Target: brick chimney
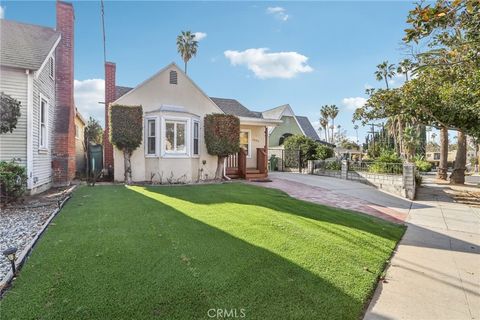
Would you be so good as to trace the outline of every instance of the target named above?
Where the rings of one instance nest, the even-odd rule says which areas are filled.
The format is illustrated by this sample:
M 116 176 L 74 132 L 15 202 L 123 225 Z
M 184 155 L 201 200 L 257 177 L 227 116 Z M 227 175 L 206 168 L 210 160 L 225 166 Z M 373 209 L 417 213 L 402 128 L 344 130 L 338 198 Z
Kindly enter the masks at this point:
M 104 168 L 108 170 L 109 174 L 113 174 L 113 147 L 109 139 L 109 107 L 112 102 L 116 100 L 116 67 L 115 63 L 111 62 L 106 62 L 105 65 L 105 121 L 104 144 Z
M 56 5 L 57 25 L 56 30 L 61 33 L 61 40 L 56 49 L 55 69 L 56 83 L 56 95 L 54 132 L 55 136 L 52 157 L 53 179 L 54 185 L 68 185 L 73 179 L 75 175 L 75 136 L 74 119 L 75 115 L 74 98 L 74 10 L 72 4 L 57 0 Z

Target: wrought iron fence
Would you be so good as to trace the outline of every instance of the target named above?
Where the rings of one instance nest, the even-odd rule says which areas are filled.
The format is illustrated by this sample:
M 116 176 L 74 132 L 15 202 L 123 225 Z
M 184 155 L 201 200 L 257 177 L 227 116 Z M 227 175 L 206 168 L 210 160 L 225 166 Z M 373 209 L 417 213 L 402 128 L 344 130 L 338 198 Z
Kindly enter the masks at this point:
M 374 173 L 378 174 L 397 175 L 403 175 L 403 163 L 386 163 L 371 161 L 359 161 L 357 162 L 349 162 L 349 171 L 362 172 Z
M 339 160 L 333 159 L 335 160 L 314 160 L 313 163 L 313 172 L 311 173 L 318 175 L 322 175 L 336 177 L 340 177 L 341 175 L 341 170 L 342 164 L 340 160 Z

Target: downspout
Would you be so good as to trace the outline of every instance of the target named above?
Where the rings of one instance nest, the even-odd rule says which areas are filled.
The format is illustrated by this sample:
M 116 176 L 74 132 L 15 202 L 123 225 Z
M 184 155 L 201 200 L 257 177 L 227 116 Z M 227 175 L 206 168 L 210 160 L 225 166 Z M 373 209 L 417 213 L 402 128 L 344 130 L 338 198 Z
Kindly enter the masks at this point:
M 26 136 L 27 144 L 27 178 L 28 176 L 27 183 L 27 189 L 32 191 L 33 187 L 33 81 L 34 75 L 31 71 L 27 69 L 26 71 L 27 79 L 27 114 L 26 112 L 27 120 L 27 138 Z

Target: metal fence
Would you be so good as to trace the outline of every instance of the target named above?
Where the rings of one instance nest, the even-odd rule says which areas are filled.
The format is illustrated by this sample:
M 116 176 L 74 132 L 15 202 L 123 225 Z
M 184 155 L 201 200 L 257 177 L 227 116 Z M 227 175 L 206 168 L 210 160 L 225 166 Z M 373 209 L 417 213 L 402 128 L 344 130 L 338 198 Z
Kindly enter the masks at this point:
M 383 163 L 371 161 L 360 161 L 358 162 L 350 162 L 348 168 L 349 171 L 360 172 L 366 172 L 376 174 L 399 175 L 403 174 L 403 163 Z
M 333 159 L 335 160 L 317 160 L 313 161 L 313 174 L 320 175 L 322 175 L 334 177 L 341 177 L 341 172 L 342 164 L 340 160 L 339 160 Z
M 269 166 L 270 171 L 275 171 L 298 172 L 302 172 L 306 170 L 308 165 L 307 161 L 303 158 L 300 150 L 295 150 L 273 149 L 268 149 L 269 161 Z

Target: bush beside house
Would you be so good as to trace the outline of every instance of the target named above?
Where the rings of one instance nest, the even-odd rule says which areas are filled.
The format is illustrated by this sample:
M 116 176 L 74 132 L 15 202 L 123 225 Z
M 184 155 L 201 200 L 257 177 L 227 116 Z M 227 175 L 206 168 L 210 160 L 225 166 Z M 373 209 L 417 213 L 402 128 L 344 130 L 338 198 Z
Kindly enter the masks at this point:
M 205 141 L 207 150 L 210 155 L 216 155 L 218 158 L 217 167 L 215 175 L 215 179 L 222 179 L 223 176 L 224 162 L 229 155 L 237 153 L 239 151 L 240 121 L 238 117 L 232 115 L 222 114 L 211 114 L 205 116 L 204 122 L 205 130 Z
M 110 124 L 109 122 L 110 130 L 110 142 L 116 147 L 123 152 L 124 160 L 124 182 L 131 185 L 132 180 L 131 163 L 130 159 L 134 150 L 138 148 L 142 143 L 143 131 L 143 111 L 141 106 L 132 106 L 112 105 L 110 108 Z

